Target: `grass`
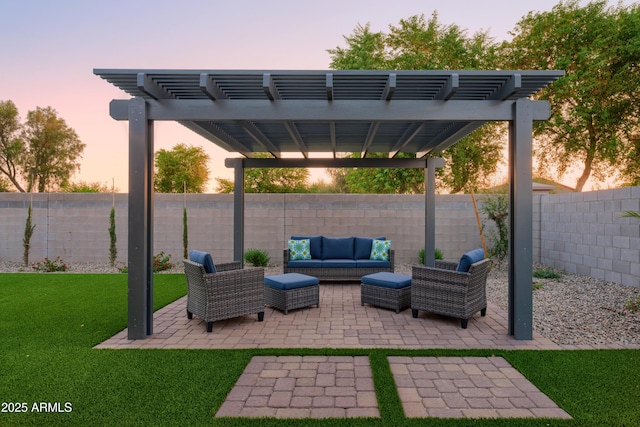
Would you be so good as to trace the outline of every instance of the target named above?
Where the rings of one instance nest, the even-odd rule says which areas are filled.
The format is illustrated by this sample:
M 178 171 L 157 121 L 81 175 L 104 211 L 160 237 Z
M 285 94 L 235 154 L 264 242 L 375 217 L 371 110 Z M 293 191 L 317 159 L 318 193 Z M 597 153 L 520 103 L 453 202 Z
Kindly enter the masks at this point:
M 125 275 L 43 274 L 0 274 L 0 364 L 2 375 L 0 390 L 3 404 L 25 402 L 28 408 L 26 413 L 0 413 L 0 425 L 40 425 L 152 426 L 164 425 L 277 426 L 472 426 L 631 426 L 640 424 L 640 350 L 547 351 L 339 349 L 156 350 L 129 349 L 125 350 L 93 349 L 95 345 L 127 326 L 127 284 Z M 214 418 L 215 413 L 252 356 L 259 355 L 369 355 L 381 414 L 381 419 L 294 420 Z M 572 416 L 573 420 L 518 419 L 490 420 L 405 419 L 386 358 L 390 355 L 423 356 L 502 356 Z M 154 284 L 154 305 L 156 309 L 185 294 L 186 286 L 182 275 L 155 275 Z M 63 411 L 67 402 L 71 405 L 71 412 L 31 413 L 32 405 L 39 402 L 58 403 Z
M 533 271 L 533 277 L 535 278 L 552 279 L 556 279 L 561 277 L 561 274 L 557 272 L 557 271 L 550 267 L 546 267 L 542 268 L 538 268 Z

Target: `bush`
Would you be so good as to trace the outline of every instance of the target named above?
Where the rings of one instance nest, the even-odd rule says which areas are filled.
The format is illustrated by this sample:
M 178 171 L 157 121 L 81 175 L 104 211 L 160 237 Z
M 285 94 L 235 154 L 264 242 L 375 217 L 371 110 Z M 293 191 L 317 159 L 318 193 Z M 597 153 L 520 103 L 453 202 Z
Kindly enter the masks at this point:
M 44 261 L 32 264 L 32 269 L 43 272 L 54 272 L 67 271 L 68 267 L 60 257 L 56 257 L 53 261 L 45 257 Z
M 174 268 L 175 264 L 171 260 L 171 255 L 167 255 L 162 251 L 155 255 L 153 261 L 153 272 L 159 272 L 166 271 Z M 117 269 L 121 273 L 128 273 L 128 266 L 124 266 Z
M 245 261 L 256 267 L 265 267 L 269 265 L 270 258 L 266 250 L 262 250 L 251 248 L 245 252 L 244 257 Z
M 153 264 L 153 268 L 154 272 L 159 272 L 169 270 L 174 267 L 174 263 L 171 262 L 171 255 L 167 255 L 162 251 L 154 256 Z
M 550 267 L 546 267 L 544 268 L 539 268 L 534 270 L 533 273 L 533 277 L 537 278 L 552 279 L 556 279 L 561 277 L 560 273 L 559 273 L 552 268 Z
M 418 255 L 419 261 L 421 265 L 425 265 L 425 250 L 423 247 L 418 253 Z M 443 260 L 443 254 L 441 250 L 437 248 L 436 247 L 434 253 L 436 261 L 437 260 Z
M 488 218 L 494 222 L 497 230 L 492 230 L 490 237 L 494 245 L 489 249 L 489 257 L 494 257 L 500 262 L 504 260 L 508 254 L 509 232 L 508 226 L 509 214 L 509 209 L 508 198 L 506 194 L 496 194 L 484 200 L 481 210 Z
M 640 297 L 636 299 L 629 299 L 625 302 L 624 307 L 621 313 L 619 314 L 624 315 L 634 313 L 640 311 Z

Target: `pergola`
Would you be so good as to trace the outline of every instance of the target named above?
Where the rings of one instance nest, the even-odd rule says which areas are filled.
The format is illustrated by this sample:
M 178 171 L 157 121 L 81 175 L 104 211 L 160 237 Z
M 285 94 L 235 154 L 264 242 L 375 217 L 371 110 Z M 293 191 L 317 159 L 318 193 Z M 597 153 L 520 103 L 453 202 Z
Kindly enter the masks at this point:
M 532 122 L 550 118 L 550 105 L 544 101 L 534 101 L 528 98 L 565 74 L 561 71 L 415 71 L 397 70 L 389 71 L 197 70 L 95 69 L 94 73 L 121 89 L 133 98 L 126 100 L 112 100 L 109 113 L 115 120 L 129 120 L 128 339 L 143 339 L 153 333 L 153 185 L 154 151 L 153 122 L 159 120 L 176 121 L 228 151 L 240 153 L 243 157 L 227 159 L 226 166 L 235 168 L 234 213 L 234 259 L 242 261 L 244 234 L 244 169 L 261 167 L 356 167 L 425 168 L 425 258 L 428 265 L 434 265 L 435 237 L 435 169 L 442 166 L 442 160 L 434 156 L 489 121 L 507 121 L 509 125 L 510 238 L 509 243 L 509 294 L 508 333 L 518 339 L 528 340 L 533 338 L 532 309 Z M 340 159 L 337 153 L 360 152 L 361 158 Z M 369 152 L 389 152 L 389 158 L 366 158 Z M 332 158 L 309 158 L 309 153 L 333 153 Z M 416 159 L 396 158 L 400 152 L 416 153 Z M 271 153 L 274 158 L 252 158 L 258 151 Z M 282 153 L 299 153 L 298 158 L 282 158 Z

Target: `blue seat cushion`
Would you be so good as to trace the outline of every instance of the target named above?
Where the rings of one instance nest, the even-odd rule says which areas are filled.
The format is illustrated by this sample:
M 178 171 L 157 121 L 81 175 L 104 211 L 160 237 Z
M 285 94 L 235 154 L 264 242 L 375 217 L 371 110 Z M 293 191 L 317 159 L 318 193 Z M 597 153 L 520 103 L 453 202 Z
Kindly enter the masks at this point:
M 371 253 L 372 245 L 374 238 L 354 237 L 354 257 L 356 260 L 361 259 L 369 259 Z M 386 240 L 386 237 L 379 237 L 375 240 Z
M 322 236 L 322 260 L 331 259 L 354 259 L 354 237 L 340 238 L 329 238 Z
M 380 272 L 369 275 L 364 276 L 361 278 L 361 282 L 369 285 L 385 287 L 393 289 L 399 289 L 404 288 L 411 285 L 411 276 L 407 275 L 387 272 Z
M 485 258 L 484 254 L 484 250 L 482 248 L 478 248 L 463 254 L 460 260 L 456 271 L 461 272 L 468 272 L 472 264 L 481 261 Z
M 322 268 L 354 268 L 357 266 L 355 260 L 351 259 L 326 259 L 322 261 Z
M 289 268 L 320 268 L 322 267 L 322 263 L 323 261 L 319 259 L 312 259 L 310 260 L 292 260 L 288 261 L 288 264 L 287 264 Z
M 203 265 L 206 273 L 215 273 L 216 271 L 215 266 L 213 262 L 210 254 L 206 252 L 195 250 L 189 250 L 189 260 L 196 263 Z
M 311 259 L 322 259 L 322 236 L 291 236 L 291 240 L 296 240 L 309 239 L 310 243 Z
M 319 279 L 315 277 L 297 273 L 286 273 L 286 274 L 267 276 L 264 277 L 264 284 L 271 287 L 283 290 L 287 290 L 301 288 L 311 286 L 318 285 Z
M 356 259 L 356 266 L 359 268 L 389 268 L 390 266 L 390 262 L 388 261 L 375 260 L 365 259 L 367 260 L 360 259 Z

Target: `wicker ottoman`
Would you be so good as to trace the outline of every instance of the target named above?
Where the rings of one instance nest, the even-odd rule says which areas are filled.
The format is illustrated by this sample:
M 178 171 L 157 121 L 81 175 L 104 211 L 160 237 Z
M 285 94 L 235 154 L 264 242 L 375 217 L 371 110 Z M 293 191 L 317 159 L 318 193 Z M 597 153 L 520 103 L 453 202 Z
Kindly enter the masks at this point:
M 285 315 L 292 309 L 307 307 L 313 305 L 319 306 L 319 278 L 298 273 L 287 273 L 282 275 L 265 276 L 264 279 L 265 304 L 283 311 Z
M 368 304 L 385 308 L 394 309 L 397 313 L 411 306 L 411 276 L 387 272 L 381 272 L 361 277 L 361 305 Z

